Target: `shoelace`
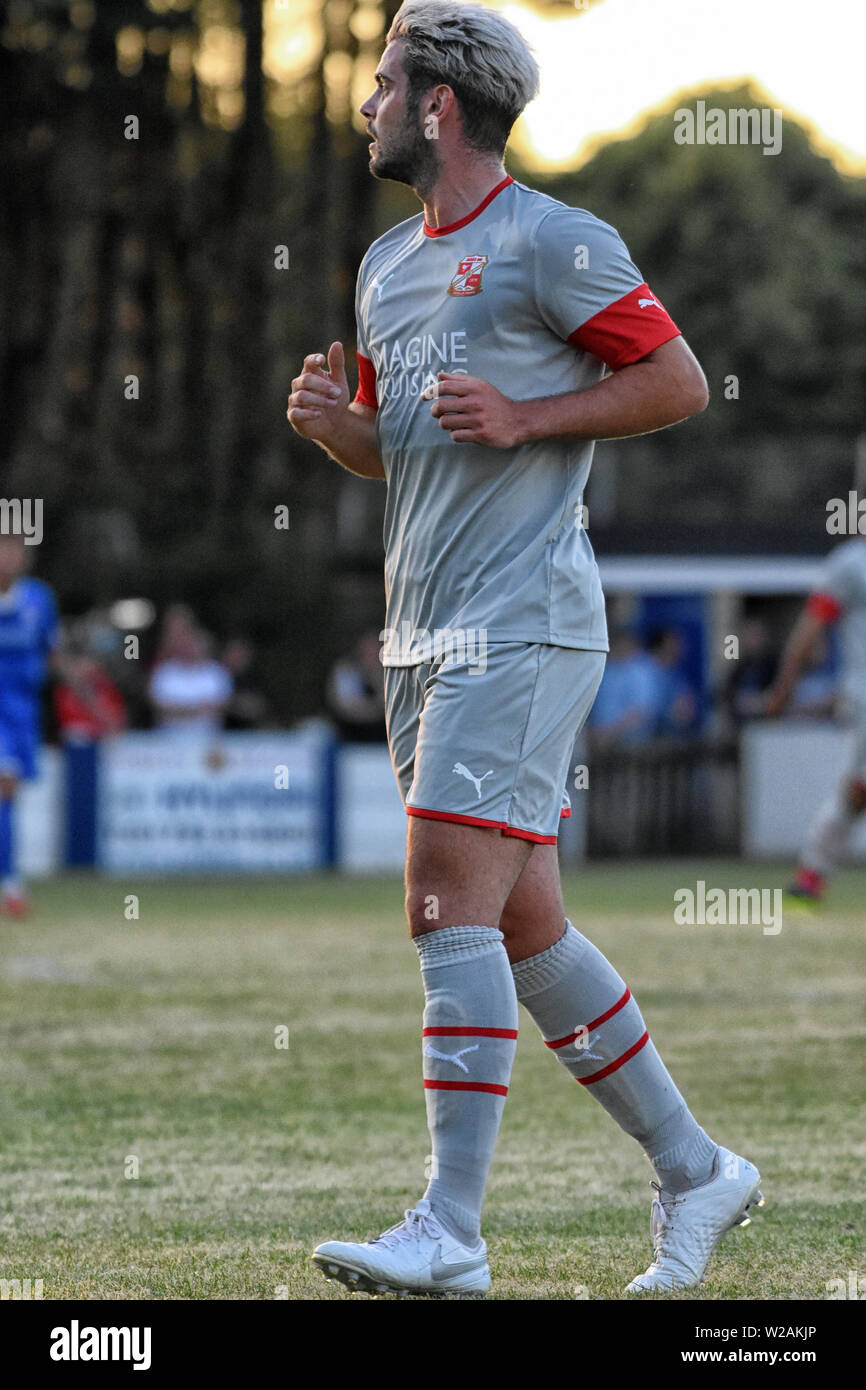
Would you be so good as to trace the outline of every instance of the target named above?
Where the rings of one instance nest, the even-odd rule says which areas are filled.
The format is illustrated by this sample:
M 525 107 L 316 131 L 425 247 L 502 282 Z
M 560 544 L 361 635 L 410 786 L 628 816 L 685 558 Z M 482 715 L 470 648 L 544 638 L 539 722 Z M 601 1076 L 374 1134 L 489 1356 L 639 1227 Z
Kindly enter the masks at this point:
M 662 1190 L 659 1184 L 653 1181 L 650 1185 L 658 1192 L 658 1197 L 653 1200 L 651 1216 L 651 1234 L 653 1238 L 653 1253 L 655 1262 L 659 1263 L 664 1255 L 668 1253 L 665 1249 L 665 1237 L 670 1233 L 673 1214 L 679 1204 L 676 1197 L 671 1196 L 665 1205 L 660 1198 Z
M 374 1240 L 371 1244 L 380 1244 L 389 1249 L 408 1240 L 420 1240 L 424 1235 L 434 1239 L 441 1236 L 442 1232 L 432 1213 L 425 1213 L 412 1208 L 404 1211 L 404 1220 L 394 1225 Z

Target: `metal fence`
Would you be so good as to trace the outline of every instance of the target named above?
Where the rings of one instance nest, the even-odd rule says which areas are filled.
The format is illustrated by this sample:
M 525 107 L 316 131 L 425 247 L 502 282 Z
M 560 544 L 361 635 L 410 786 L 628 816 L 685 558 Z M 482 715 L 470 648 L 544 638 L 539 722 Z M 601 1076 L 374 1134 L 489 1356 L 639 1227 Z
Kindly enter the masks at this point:
M 736 740 L 675 743 L 660 740 L 640 747 L 597 751 L 590 758 L 590 793 L 588 798 L 587 851 L 590 858 L 670 854 L 739 853 L 740 836 L 739 754 Z

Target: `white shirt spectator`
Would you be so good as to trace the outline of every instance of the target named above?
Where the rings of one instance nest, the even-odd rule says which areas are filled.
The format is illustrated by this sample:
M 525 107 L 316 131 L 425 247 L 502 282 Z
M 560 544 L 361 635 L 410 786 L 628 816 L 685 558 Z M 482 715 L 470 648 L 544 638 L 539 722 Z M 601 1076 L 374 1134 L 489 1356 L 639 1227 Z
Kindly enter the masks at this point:
M 218 731 L 221 726 L 222 707 L 232 694 L 233 683 L 230 675 L 220 663 L 208 659 L 192 662 L 169 659 L 160 663 L 153 672 L 149 687 L 150 698 L 156 707 L 160 728 L 200 733 Z

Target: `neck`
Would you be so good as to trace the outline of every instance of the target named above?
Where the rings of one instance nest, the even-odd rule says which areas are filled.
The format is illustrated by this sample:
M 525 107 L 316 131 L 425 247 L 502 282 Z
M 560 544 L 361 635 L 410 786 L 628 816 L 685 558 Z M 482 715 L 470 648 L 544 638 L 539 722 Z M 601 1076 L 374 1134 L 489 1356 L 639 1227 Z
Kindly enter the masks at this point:
M 434 229 L 449 225 L 472 213 L 484 199 L 507 175 L 502 162 L 495 156 L 481 156 L 474 159 L 455 160 L 437 170 L 436 183 L 428 190 L 415 189 L 424 204 L 425 222 Z

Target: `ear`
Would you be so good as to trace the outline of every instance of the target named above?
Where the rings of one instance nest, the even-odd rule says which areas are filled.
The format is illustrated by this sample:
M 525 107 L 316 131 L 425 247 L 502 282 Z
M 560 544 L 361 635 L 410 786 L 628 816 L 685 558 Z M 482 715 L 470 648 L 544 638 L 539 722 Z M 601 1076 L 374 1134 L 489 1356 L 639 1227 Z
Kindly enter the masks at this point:
M 456 98 L 452 88 L 444 84 L 440 84 L 432 90 L 427 99 L 427 110 L 425 114 L 434 115 L 440 122 L 452 112 L 456 112 L 458 108 Z

